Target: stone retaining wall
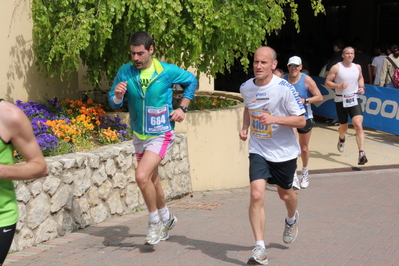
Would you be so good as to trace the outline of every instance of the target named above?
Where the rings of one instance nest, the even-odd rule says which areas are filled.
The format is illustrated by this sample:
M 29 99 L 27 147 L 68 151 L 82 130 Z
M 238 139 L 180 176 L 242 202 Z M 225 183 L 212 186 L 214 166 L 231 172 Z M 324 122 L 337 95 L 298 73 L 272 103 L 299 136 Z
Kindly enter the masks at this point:
M 130 140 L 119 144 L 105 146 L 94 150 L 46 158 L 49 173 L 46 177 L 29 181 L 15 181 L 14 184 L 20 212 L 20 216 L 11 251 L 17 251 L 89 226 L 120 215 L 131 213 L 140 208 L 145 208 L 144 200 L 134 179 L 135 171 L 137 164 L 135 157 L 134 148 Z M 162 184 L 167 198 L 171 198 L 191 192 L 192 190 L 187 149 L 187 140 L 185 134 L 179 132 L 176 136 L 175 144 L 171 152 L 164 158 L 159 169 Z

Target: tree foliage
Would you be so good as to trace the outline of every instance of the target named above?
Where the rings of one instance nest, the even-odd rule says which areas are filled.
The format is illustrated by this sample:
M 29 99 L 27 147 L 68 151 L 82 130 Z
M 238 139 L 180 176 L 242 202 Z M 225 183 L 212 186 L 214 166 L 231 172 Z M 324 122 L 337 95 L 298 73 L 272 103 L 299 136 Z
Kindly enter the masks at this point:
M 293 0 L 32 0 L 32 9 L 34 48 L 37 66 L 40 72 L 48 73 L 53 77 L 58 75 L 68 79 L 72 73 L 78 70 L 80 61 L 87 67 L 87 79 L 94 87 L 98 86 L 103 72 L 108 81 L 113 79 L 119 67 L 130 60 L 128 43 L 130 35 L 135 31 L 142 30 L 149 32 L 154 38 L 156 46 L 156 55 L 182 67 L 193 67 L 211 76 L 221 73 L 232 65 L 235 59 L 240 59 L 243 66 L 248 67 L 248 55 L 252 53 L 265 42 L 267 37 L 276 29 L 280 29 L 287 19 L 283 8 L 289 8 L 291 18 L 299 31 L 299 19 L 297 13 L 297 3 Z M 310 0 L 315 15 L 325 10 L 320 0 Z

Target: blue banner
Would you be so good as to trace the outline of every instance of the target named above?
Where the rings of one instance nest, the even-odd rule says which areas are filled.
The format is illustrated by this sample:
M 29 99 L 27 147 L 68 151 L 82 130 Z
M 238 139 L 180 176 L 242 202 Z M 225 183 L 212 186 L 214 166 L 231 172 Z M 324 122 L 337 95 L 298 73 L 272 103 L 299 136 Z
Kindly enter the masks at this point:
M 369 85 L 365 85 L 366 91 L 364 95 L 360 95 L 359 101 L 362 107 L 364 119 L 363 124 L 364 127 L 370 128 L 399 135 L 399 89 L 394 89 Z M 337 119 L 334 100 L 336 90 L 324 87 L 325 78 L 312 76 L 323 96 L 323 102 L 312 104 L 312 109 L 315 115 L 323 116 L 328 118 Z

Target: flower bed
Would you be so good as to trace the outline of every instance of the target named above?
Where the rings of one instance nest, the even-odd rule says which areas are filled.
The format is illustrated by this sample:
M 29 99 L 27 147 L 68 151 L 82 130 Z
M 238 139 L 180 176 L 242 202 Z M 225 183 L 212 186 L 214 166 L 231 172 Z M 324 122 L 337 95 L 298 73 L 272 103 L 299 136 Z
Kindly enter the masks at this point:
M 52 156 L 79 151 L 88 150 L 102 145 L 118 143 L 132 138 L 132 134 L 127 125 L 120 123 L 119 115 L 112 118 L 106 114 L 101 104 L 95 103 L 90 99 L 85 102 L 78 100 L 74 101 L 70 100 L 59 101 L 55 98 L 42 103 L 28 102 L 24 103 L 18 100 L 16 104 L 28 117 L 31 121 L 34 133 L 38 141 L 40 148 L 45 156 Z M 22 159 L 16 150 L 15 155 L 17 159 Z

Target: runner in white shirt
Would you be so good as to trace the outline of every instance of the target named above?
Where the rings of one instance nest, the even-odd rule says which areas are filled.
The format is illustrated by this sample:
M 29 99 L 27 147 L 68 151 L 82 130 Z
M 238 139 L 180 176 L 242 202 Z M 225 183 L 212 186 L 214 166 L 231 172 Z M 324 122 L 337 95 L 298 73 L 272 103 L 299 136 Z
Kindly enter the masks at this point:
M 292 188 L 293 177 L 297 167 L 296 163 L 300 150 L 299 144 L 292 127 L 301 128 L 306 124 L 304 113 L 305 109 L 294 87 L 285 80 L 272 74 L 277 65 L 277 58 L 276 53 L 271 47 L 261 47 L 255 53 L 253 67 L 255 78 L 250 79 L 240 86 L 240 91 L 244 99 L 245 107 L 243 115 L 243 125 L 239 135 L 241 140 L 246 141 L 249 135 L 250 182 L 251 192 L 249 211 L 249 218 L 256 242 L 252 257 L 248 260 L 248 264 L 266 265 L 268 261 L 264 240 L 265 224 L 266 217 L 264 207 L 264 201 L 266 182 L 277 184 L 277 190 L 280 197 L 285 203 L 287 211 L 283 240 L 287 244 L 292 242 L 296 239 L 298 232 L 298 226 L 297 195 Z
M 339 137 L 337 148 L 340 153 L 344 152 L 345 146 L 345 134 L 348 128 L 348 116 L 351 118 L 356 132 L 356 139 L 359 152 L 358 164 L 363 165 L 368 162 L 364 149 L 364 133 L 362 124 L 363 120 L 362 110 L 358 99 L 360 94 L 365 94 L 364 81 L 360 65 L 352 63 L 355 55 L 353 47 L 346 47 L 343 51 L 342 58 L 343 56 L 343 61 L 336 64 L 331 68 L 326 78 L 325 86 L 336 90 L 335 102 L 337 115 L 340 125 L 338 129 Z

